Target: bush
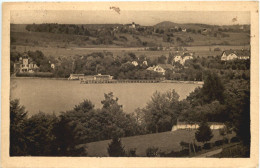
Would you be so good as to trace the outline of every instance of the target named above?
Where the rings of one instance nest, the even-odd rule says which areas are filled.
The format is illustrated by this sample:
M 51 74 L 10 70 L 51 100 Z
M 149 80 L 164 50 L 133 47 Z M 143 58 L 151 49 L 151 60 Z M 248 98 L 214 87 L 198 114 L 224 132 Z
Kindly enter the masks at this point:
M 197 151 L 201 151 L 201 146 L 197 146 L 196 144 L 194 144 L 194 147 L 197 153 Z M 194 150 L 193 150 L 193 146 L 192 146 L 192 152 L 194 152 Z M 192 145 L 192 144 L 191 144 Z
M 225 144 L 228 144 L 229 142 L 228 138 L 224 138 L 223 141 Z
M 136 153 L 136 149 L 134 147 L 132 150 L 131 148 L 128 152 L 128 157 L 136 157 L 137 156 Z
M 239 138 L 237 137 L 232 137 L 230 141 L 233 142 L 240 142 Z
M 109 145 L 107 149 L 109 156 L 116 157 L 121 157 L 126 155 L 124 148 L 121 143 L 121 140 L 119 138 L 115 137 L 116 138 L 113 138 L 111 143 Z
M 159 149 L 156 147 L 150 147 L 148 148 L 147 148 L 146 152 L 146 156 L 149 157 L 154 157 L 158 156 L 159 153 L 158 152 Z
M 53 73 L 43 72 L 38 72 L 34 73 L 16 73 L 16 76 L 19 77 L 39 77 L 46 78 L 50 78 L 54 77 Z
M 223 144 L 223 140 L 217 140 L 216 142 L 215 140 L 215 145 L 218 146 L 224 145 Z
M 211 143 L 206 143 L 203 145 L 203 149 L 211 149 Z
M 173 151 L 169 153 L 165 154 L 166 153 L 161 153 L 161 155 L 159 156 L 164 157 L 185 157 L 189 156 L 189 149 L 185 149 L 178 152 L 175 152 Z

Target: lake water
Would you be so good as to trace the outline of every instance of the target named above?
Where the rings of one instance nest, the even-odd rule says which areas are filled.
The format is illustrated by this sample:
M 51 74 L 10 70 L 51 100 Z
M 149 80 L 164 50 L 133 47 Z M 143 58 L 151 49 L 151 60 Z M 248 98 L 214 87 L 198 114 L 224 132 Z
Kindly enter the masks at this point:
M 151 83 L 107 84 L 82 84 L 78 81 L 59 80 L 53 79 L 42 79 L 37 78 L 33 79 L 27 78 L 11 78 L 11 99 L 17 98 L 20 99 L 20 104 L 24 105 L 30 116 L 40 111 L 47 113 L 51 113 L 55 112 L 57 114 L 62 111 L 66 111 L 71 109 L 85 99 L 89 99 L 94 103 L 97 108 L 101 107 L 101 102 L 104 98 L 104 93 L 113 92 L 114 96 L 119 97 L 119 104 L 123 105 L 124 111 L 128 113 L 134 112 L 135 109 L 139 107 L 141 108 L 145 107 L 146 103 L 150 100 L 152 95 L 155 91 L 164 92 L 174 89 L 180 95 L 180 99 L 184 99 L 197 87 L 202 86 L 198 84 L 168 83 Z

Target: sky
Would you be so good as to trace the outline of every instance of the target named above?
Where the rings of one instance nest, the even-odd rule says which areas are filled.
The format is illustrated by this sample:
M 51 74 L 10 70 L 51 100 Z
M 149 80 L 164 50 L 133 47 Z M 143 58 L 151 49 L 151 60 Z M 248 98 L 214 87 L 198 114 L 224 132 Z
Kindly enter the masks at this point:
M 192 11 L 183 11 L 185 12 L 177 11 L 135 11 L 131 10 L 127 11 L 120 11 L 120 14 L 112 9 L 107 10 L 91 11 L 60 10 L 58 11 L 50 10 L 48 11 L 44 10 L 40 11 L 20 10 L 11 11 L 11 23 L 17 24 L 48 23 L 71 24 L 113 24 L 117 23 L 122 24 L 126 24 L 134 22 L 141 25 L 146 26 L 154 25 L 160 22 L 165 21 L 169 21 L 177 23 L 198 23 L 216 25 L 246 24 L 250 24 L 250 12 L 232 11 L 227 12 L 219 11 L 208 12 Z

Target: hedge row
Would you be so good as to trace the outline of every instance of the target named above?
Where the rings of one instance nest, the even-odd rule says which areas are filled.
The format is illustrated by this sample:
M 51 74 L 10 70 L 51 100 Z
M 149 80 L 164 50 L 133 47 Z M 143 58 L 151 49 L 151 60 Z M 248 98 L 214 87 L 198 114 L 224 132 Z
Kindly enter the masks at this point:
M 54 77 L 54 74 L 53 73 L 45 72 L 38 72 L 34 73 L 16 73 L 16 76 L 19 77 L 37 77 L 50 78 Z

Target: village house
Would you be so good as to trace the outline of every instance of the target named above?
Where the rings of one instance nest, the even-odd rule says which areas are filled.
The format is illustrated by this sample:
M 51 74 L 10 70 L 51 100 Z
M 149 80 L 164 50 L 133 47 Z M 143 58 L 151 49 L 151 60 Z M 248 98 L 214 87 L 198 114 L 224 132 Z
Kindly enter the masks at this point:
M 183 65 L 184 65 L 187 60 L 193 59 L 193 53 L 183 53 L 181 57 L 180 55 L 175 56 L 173 60 L 175 61 L 173 62 L 178 62 Z
M 221 61 L 228 61 L 236 59 L 245 60 L 250 59 L 250 51 L 248 50 L 227 50 L 223 52 L 221 57 Z
M 203 29 L 201 32 L 202 35 L 207 35 L 208 33 L 208 29 Z
M 52 70 L 53 69 L 55 69 L 55 64 L 53 62 L 51 65 Z
M 148 63 L 145 59 L 145 61 L 143 61 L 143 65 L 146 65 L 147 67 Z
M 131 62 L 134 66 L 138 66 L 138 62 L 137 61 L 133 61 Z
M 26 73 L 26 72 L 31 73 L 33 73 L 39 68 L 33 60 L 29 58 L 29 57 L 25 52 L 22 57 L 19 58 L 19 62 L 14 63 L 14 68 L 15 72 Z
M 174 70 L 174 67 L 170 64 L 157 64 L 159 65 L 147 68 L 147 70 L 153 71 L 163 74 L 161 75 L 165 75 L 165 72 L 168 70 Z
M 177 120 L 177 124 L 172 127 L 172 131 L 181 130 L 191 130 L 198 129 L 199 127 L 199 123 L 196 123 L 190 124 L 186 122 L 181 122 Z M 225 127 L 224 123 L 214 122 L 208 122 L 208 126 L 209 125 L 211 130 L 213 130 L 224 129 Z

